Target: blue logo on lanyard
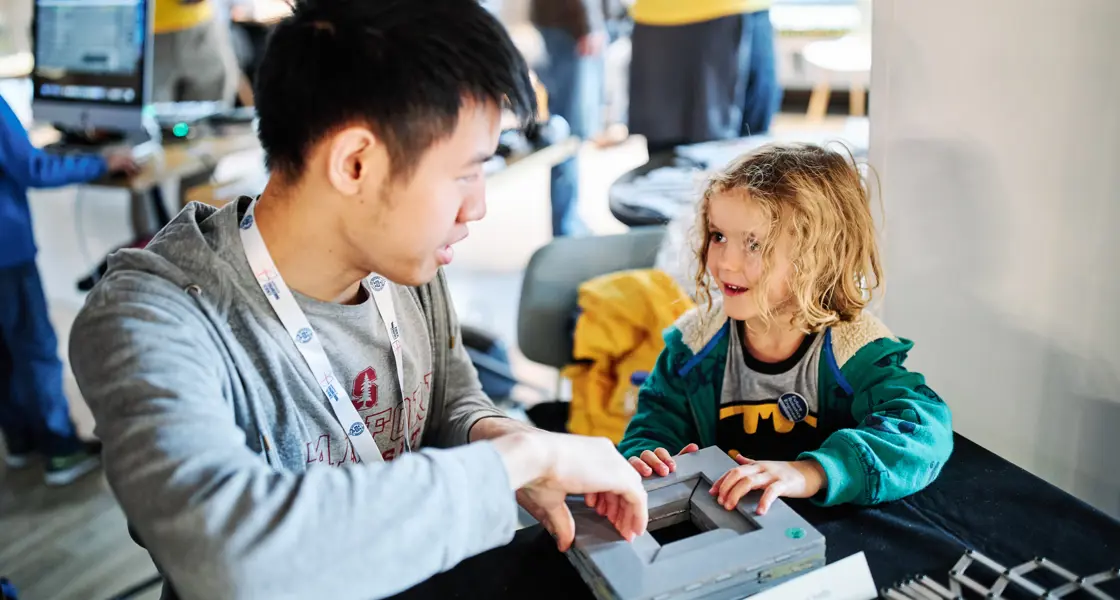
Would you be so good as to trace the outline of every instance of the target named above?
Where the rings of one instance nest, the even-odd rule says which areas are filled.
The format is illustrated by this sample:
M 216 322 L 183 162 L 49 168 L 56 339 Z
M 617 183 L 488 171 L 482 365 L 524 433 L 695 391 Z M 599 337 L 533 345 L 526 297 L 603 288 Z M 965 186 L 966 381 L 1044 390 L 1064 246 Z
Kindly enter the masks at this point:
M 244 216 L 244 217 L 240 223 L 240 228 L 243 230 L 247 230 L 252 227 L 253 223 L 254 223 L 254 219 L 253 215 L 249 214 Z
M 304 344 L 310 342 L 313 336 L 313 331 L 309 328 L 304 328 L 296 333 L 296 339 L 299 343 Z
M 359 422 L 354 422 L 350 427 L 349 431 L 349 435 L 353 437 L 353 436 L 357 436 L 363 433 L 364 429 L 363 425 Z
M 371 280 L 371 286 L 375 292 L 379 292 L 383 290 L 387 281 L 383 277 L 379 276 L 374 276 Z
M 326 394 L 329 400 L 333 402 L 338 402 L 339 398 L 337 393 L 333 384 L 329 384 L 326 389 Z
M 270 296 L 276 300 L 280 300 L 280 293 L 278 287 L 272 281 L 268 281 L 261 286 L 266 295 Z

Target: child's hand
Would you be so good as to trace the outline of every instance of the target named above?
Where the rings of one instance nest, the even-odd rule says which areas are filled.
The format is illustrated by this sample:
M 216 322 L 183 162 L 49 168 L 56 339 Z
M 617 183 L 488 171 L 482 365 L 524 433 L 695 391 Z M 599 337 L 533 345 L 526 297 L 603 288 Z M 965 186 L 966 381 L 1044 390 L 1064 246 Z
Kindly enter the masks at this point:
M 675 471 L 675 463 L 666 448 L 658 448 L 654 451 L 645 450 L 639 457 L 631 457 L 628 462 L 644 477 L 649 477 L 655 474 L 665 476 Z M 677 456 L 698 451 L 698 445 L 692 442 L 680 451 Z
M 663 476 L 667 475 L 675 470 L 675 463 L 664 448 L 659 448 L 654 451 L 645 451 L 640 457 L 631 457 L 629 461 L 642 477 L 651 477 L 656 469 L 658 474 Z M 605 517 L 613 523 L 620 517 L 620 498 L 614 493 L 590 493 L 585 495 L 585 502 L 588 507 L 595 509 L 599 515 Z M 688 445 L 679 452 L 677 456 L 698 451 L 698 444 L 693 443 Z
M 715 482 L 710 491 L 711 495 L 718 496 L 718 502 L 728 510 L 733 510 L 741 498 L 753 489 L 765 489 L 757 509 L 758 515 L 764 515 L 777 497 L 806 498 L 814 496 L 827 484 L 827 478 L 820 464 L 813 460 L 788 462 L 780 461 L 755 461 L 738 454 L 735 458 L 741 465 L 731 469 Z

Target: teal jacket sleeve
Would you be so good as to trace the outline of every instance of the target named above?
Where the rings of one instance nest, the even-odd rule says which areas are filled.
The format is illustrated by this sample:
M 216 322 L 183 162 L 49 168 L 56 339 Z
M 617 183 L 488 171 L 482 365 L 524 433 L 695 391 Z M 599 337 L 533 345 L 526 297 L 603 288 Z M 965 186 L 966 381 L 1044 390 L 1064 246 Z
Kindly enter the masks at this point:
M 667 347 L 661 352 L 652 371 L 640 389 L 636 411 L 619 445 L 620 452 L 627 458 L 640 455 L 644 451 L 662 447 L 675 455 L 688 444 L 701 440 L 689 406 L 684 378 L 679 375 L 676 365 L 684 362 L 679 358 L 684 349 L 675 347 L 680 341 L 674 342 L 673 335 L 667 335 Z
M 906 369 L 903 364 L 912 343 L 883 338 L 865 346 L 844 366 L 843 373 L 853 389 L 851 411 L 857 427 L 837 431 L 828 437 L 819 450 L 801 454 L 800 459 L 813 458 L 822 465 L 828 479 L 827 489 L 815 500 L 824 506 L 848 503 L 868 505 L 896 500 L 919 491 L 935 479 L 952 452 L 953 439 L 950 407 L 926 383 L 923 375 Z

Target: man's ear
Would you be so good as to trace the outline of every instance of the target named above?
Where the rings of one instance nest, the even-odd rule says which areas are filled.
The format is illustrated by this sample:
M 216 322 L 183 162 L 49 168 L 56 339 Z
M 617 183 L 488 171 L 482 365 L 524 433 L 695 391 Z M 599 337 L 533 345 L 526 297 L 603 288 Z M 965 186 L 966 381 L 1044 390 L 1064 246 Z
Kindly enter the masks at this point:
M 379 141 L 370 130 L 362 127 L 348 127 L 335 134 L 329 143 L 328 154 L 327 176 L 332 186 L 342 194 L 349 196 L 358 194 L 364 185 L 372 179 L 381 176 L 377 171 L 384 169 L 378 157 L 385 151 L 380 146 Z

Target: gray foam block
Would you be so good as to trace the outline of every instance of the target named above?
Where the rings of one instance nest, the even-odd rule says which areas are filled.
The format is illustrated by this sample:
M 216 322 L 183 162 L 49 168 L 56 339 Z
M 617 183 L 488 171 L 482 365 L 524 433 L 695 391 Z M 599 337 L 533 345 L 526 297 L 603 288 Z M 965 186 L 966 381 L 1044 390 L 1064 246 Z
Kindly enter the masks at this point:
M 825 564 L 825 537 L 780 500 L 773 503 L 765 516 L 755 514 L 762 491 L 754 491 L 743 498 L 735 510 L 727 511 L 708 492 L 713 483 L 737 463 L 717 447 L 711 447 L 675 458 L 677 470 L 666 477 L 653 476 L 644 482 L 649 498 L 650 523 L 647 532 L 630 543 L 623 539 L 608 521 L 581 503 L 570 504 L 576 523 L 576 539 L 567 556 L 598 599 L 625 600 L 676 600 L 738 598 L 749 596 Z M 690 519 L 701 533 L 661 546 L 652 532 Z

